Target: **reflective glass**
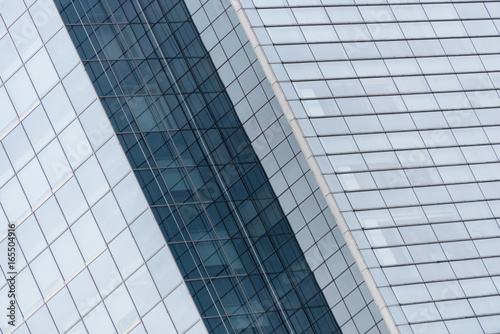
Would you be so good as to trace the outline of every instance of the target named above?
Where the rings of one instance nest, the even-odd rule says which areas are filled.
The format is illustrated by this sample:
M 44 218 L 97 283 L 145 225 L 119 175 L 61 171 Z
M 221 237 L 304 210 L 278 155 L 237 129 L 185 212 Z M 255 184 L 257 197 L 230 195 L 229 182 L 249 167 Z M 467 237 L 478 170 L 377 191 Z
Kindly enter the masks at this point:
M 44 42 L 47 42 L 48 39 L 54 35 L 56 31 L 62 27 L 62 23 L 59 16 L 56 8 L 54 4 L 47 0 L 38 0 L 28 9 L 32 17 L 38 31 Z
M 112 133 L 112 129 L 108 119 L 104 116 L 100 107 L 99 102 L 96 101 L 81 114 L 79 118 L 82 124 L 84 130 L 90 141 L 93 148 L 96 149 L 109 139 Z
M 77 113 L 81 112 L 85 108 L 91 103 L 94 98 L 94 91 L 89 87 L 88 82 L 88 77 L 85 72 L 82 66 L 79 65 L 74 69 L 64 78 L 62 82 L 65 89 L 67 93 L 70 98 L 72 104 Z
M 0 201 L 7 217 L 10 223 L 14 223 L 18 221 L 21 217 L 29 211 L 30 207 L 17 178 L 14 177 L 0 189 Z
M 128 289 L 140 315 L 144 315 L 144 313 L 148 311 L 160 300 L 160 296 L 149 272 L 146 266 L 143 266 L 133 274 L 125 283 Z
M 124 285 L 121 285 L 109 296 L 104 301 L 114 325 L 118 332 L 122 332 L 128 328 L 138 319 L 138 315 L 136 310 L 128 293 Z
M 120 283 L 122 279 L 110 254 L 107 250 L 100 254 L 98 258 L 93 261 L 88 267 L 101 296 L 104 298 L 112 292 Z
M 82 270 L 76 277 L 69 282 L 68 288 L 75 303 L 80 313 L 81 314 L 85 314 L 90 310 L 97 304 L 100 299 L 100 297 L 96 287 L 87 269 Z
M 58 137 L 72 167 L 76 168 L 84 161 L 89 157 L 92 152 L 91 146 L 84 131 L 83 130 L 79 121 L 75 119 Z
M 55 290 L 58 287 L 64 282 L 51 251 L 47 248 L 29 265 L 32 271 L 39 288 L 40 288 L 42 295 L 46 298 L 52 294 Z
M 46 239 L 50 243 L 59 235 L 66 229 L 67 225 L 65 219 L 57 202 L 54 196 L 52 196 L 47 200 L 35 211 L 35 215 L 38 221 Z
M 32 207 L 36 206 L 43 197 L 47 195 L 50 191 L 50 187 L 47 181 L 40 165 L 37 159 L 32 159 L 18 174 L 18 178 Z
M 122 214 L 112 193 L 110 192 L 104 196 L 101 200 L 92 207 L 92 212 L 106 241 L 109 241 L 117 235 L 126 225 L 125 219 L 124 219 Z
M 27 313 L 34 311 L 36 305 L 42 301 L 42 297 L 31 272 L 27 267 L 16 276 L 18 286 L 23 286 L 23 289 L 19 289 L 16 300 L 18 304 L 21 311 Z
M 91 207 L 98 199 L 102 197 L 109 188 L 104 175 L 103 171 L 101 169 L 95 156 L 91 156 L 88 160 L 83 163 L 75 172 L 76 179 L 77 179 L 88 202 Z
M 71 226 L 71 230 L 78 246 L 83 256 L 86 261 L 90 260 L 99 250 L 105 246 L 105 244 L 98 227 L 90 211 L 88 211 L 79 219 Z
M 30 13 L 26 13 L 20 17 L 9 29 L 17 49 L 19 52 L 23 61 L 27 60 L 42 46 L 42 42 L 39 35 L 37 30 L 29 14 Z
M 113 333 L 111 334 L 117 333 L 115 328 L 103 303 L 101 303 L 84 317 L 84 321 L 86 328 L 91 334 L 108 333 Z
M 136 181 L 134 177 L 130 174 L 119 183 L 113 190 L 122 211 L 127 221 L 131 221 L 146 208 L 146 204 L 142 196 L 137 192 L 131 193 L 125 190 L 134 185 Z
M 121 152 L 120 147 L 116 139 L 113 137 L 96 152 L 96 156 L 98 160 L 100 165 L 103 170 L 108 181 L 111 186 L 113 186 L 128 172 L 127 163 L 126 159 L 123 153 Z
M 189 304 L 193 303 L 189 297 L 189 293 L 185 285 L 181 285 L 171 293 L 165 300 L 165 305 L 170 312 L 170 315 L 174 324 L 178 330 L 178 331 L 182 332 L 189 328 L 193 323 L 197 321 L 197 318 L 195 314 L 188 312 L 193 307 Z
M 47 304 L 50 312 L 59 331 L 66 331 L 71 328 L 74 323 L 76 323 L 79 317 L 78 312 L 70 295 L 66 287 L 65 287 L 57 293 Z
M 172 332 L 176 331 L 172 321 L 168 315 L 163 303 L 159 303 L 156 307 L 143 318 L 144 324 L 148 332 L 162 331 L 166 330 Z
M 152 276 L 156 283 L 162 297 L 166 296 L 169 293 L 177 286 L 181 283 L 182 279 L 172 268 L 175 268 L 175 264 L 174 260 L 166 248 L 163 248 L 148 261 L 147 264 Z
M 131 224 L 130 229 L 139 248 L 144 258 L 147 259 L 153 254 L 161 247 L 164 245 L 164 241 L 159 233 L 155 229 L 157 228 L 153 217 L 150 211 L 147 211 L 144 213 Z
M 25 257 L 28 262 L 32 260 L 37 255 L 47 246 L 46 242 L 36 221 L 33 215 L 30 215 L 17 229 L 17 236 L 20 245 L 23 251 Z
M 7 93 L 4 87 L 0 87 L 0 108 L 2 109 L 2 113 L 0 113 L 0 135 L 3 135 L 6 130 L 17 120 L 17 115 L 14 109 Z
M 43 106 L 37 106 L 23 121 L 23 125 L 33 147 L 36 152 L 39 152 L 55 135 L 53 131 L 50 123 L 42 107 Z
M 39 96 L 45 95 L 55 84 L 59 79 L 57 75 L 54 67 L 45 49 L 40 49 L 26 64 L 26 68 L 35 87 L 37 91 Z
M 142 262 L 142 258 L 140 253 L 132 236 L 129 229 L 126 229 L 118 235 L 109 245 L 109 249 L 123 277 L 127 277 L 134 271 L 135 271 Z
M 50 247 L 56 260 L 64 279 L 67 279 L 73 275 L 78 268 L 84 264 L 84 262 L 74 239 L 71 232 L 68 230 L 52 243 Z
M 14 45 L 9 34 L 5 34 L 0 40 L 0 47 L 2 50 L 0 57 L 0 79 L 5 80 L 11 76 L 22 64 L 18 54 L 17 53 Z
M 24 116 L 26 112 L 33 108 L 38 99 L 38 97 L 25 69 L 22 68 L 14 74 L 7 82 L 5 86 L 19 117 Z M 19 87 L 23 87 L 23 89 L 18 89 Z
M 50 184 L 53 189 L 57 187 L 66 177 L 72 173 L 71 167 L 58 140 L 56 138 L 48 145 L 37 155 L 38 159 L 47 178 Z
M 58 331 L 48 311 L 46 306 L 41 307 L 35 314 L 28 319 L 27 323 L 30 328 L 30 332 L 34 334 L 41 334 L 53 332 Z
M 59 204 L 66 219 L 70 225 L 88 208 L 87 202 L 86 201 L 76 179 L 73 176 L 69 181 L 64 184 L 56 193 L 56 197 Z
M 10 179 L 14 174 L 12 167 L 3 147 L 0 147 L 0 187 L 4 185 L 6 181 Z
M 10 26 L 15 20 L 21 16 L 26 7 L 24 3 L 25 2 L 15 2 L 13 3 L 10 2 L 6 3 L 2 3 L 0 8 L 4 14 L 5 18 L 2 19 L 5 21 L 5 26 Z
M 57 134 L 67 125 L 68 125 L 75 115 L 73 108 L 64 89 L 62 85 L 58 85 L 53 89 L 42 99 L 42 103 L 45 109 L 53 127 Z
M 148 268 L 162 295 L 166 296 L 180 284 L 181 276 L 173 276 L 176 260 L 184 276 L 191 279 L 187 285 L 207 325 L 215 332 L 227 325 L 242 331 L 280 332 L 286 325 L 277 313 L 264 311 L 276 304 L 276 300 L 283 300 L 286 309 L 301 312 L 295 325 L 302 330 L 334 333 L 337 327 L 314 280 L 295 279 L 295 261 L 304 261 L 299 247 L 246 134 L 234 111 L 230 96 L 238 87 L 225 89 L 215 68 L 225 60 L 223 50 L 228 56 L 236 52 L 238 43 L 226 12 L 204 33 L 215 45 L 217 36 L 223 40 L 211 51 L 213 64 L 189 16 L 183 1 L 167 5 L 156 1 L 151 4 L 156 10 L 145 10 L 144 14 L 151 25 L 118 15 L 123 25 L 96 24 L 110 14 L 93 15 L 94 10 L 107 9 L 85 3 L 76 17 L 73 6 L 59 6 L 88 74 L 93 82 L 125 152 L 135 170 L 135 174 L 173 253 L 173 259 L 165 249 L 148 261 Z M 142 195 L 128 191 L 136 186 L 134 175 L 106 176 L 110 183 L 118 183 L 111 194 L 106 195 L 92 210 L 100 227 L 99 208 L 114 211 L 116 197 L 118 215 L 124 214 L 107 232 L 102 228 L 105 239 L 118 249 L 122 235 L 111 241 L 124 227 L 125 220 L 135 227 L 147 207 Z M 245 53 L 239 52 L 229 62 L 236 75 L 241 75 L 241 93 L 247 94 L 256 110 L 273 96 L 268 87 L 252 89 L 264 77 L 258 67 L 245 69 Z M 247 239 L 257 243 L 261 235 L 267 247 L 262 271 L 256 272 L 258 255 L 242 238 L 249 233 L 257 239 Z M 287 142 L 282 134 L 270 144 L 277 145 L 276 156 L 283 164 L 294 156 L 296 149 Z M 310 48 L 284 45 L 277 50 L 281 59 L 290 59 L 294 53 L 303 59 L 314 60 Z M 281 281 L 271 279 L 269 284 L 263 284 L 265 278 L 281 274 L 285 286 L 294 286 L 301 295 L 299 302 L 285 301 L 286 290 L 281 289 Z M 274 25 L 278 20 L 275 14 L 292 14 L 283 20 L 296 19 L 290 11 L 263 10 L 250 19 L 259 22 L 273 20 Z M 189 321 L 173 322 L 179 331 L 187 330 L 198 321 L 195 312 L 185 311 L 181 316 L 192 316 Z M 311 220 L 321 208 L 312 196 L 302 211 Z M 115 250 L 111 250 L 119 271 L 125 275 L 132 271 Z M 212 275 L 217 290 L 226 291 L 211 301 L 212 287 L 199 276 Z M 261 127 L 269 126 L 275 116 L 267 116 L 264 109 L 256 114 Z M 136 238 L 139 252 L 152 254 L 161 243 L 147 248 L 142 239 Z M 108 308 L 112 320 L 119 322 L 126 310 L 113 312 Z M 98 158 L 106 173 L 105 160 L 112 172 L 111 159 L 102 154 Z M 104 252 L 90 266 L 93 277 L 99 275 L 93 266 L 104 260 Z M 328 225 L 320 222 L 314 234 L 326 233 Z M 300 20 L 315 20 L 319 19 L 302 11 Z M 154 54 L 162 54 L 173 62 L 160 62 Z M 92 46 L 88 45 L 87 31 L 97 31 L 91 38 Z M 240 277 L 249 277 L 252 282 L 240 284 Z M 342 45 L 335 45 L 339 57 L 343 54 Z M 290 85 L 285 94 L 297 96 Z M 217 11 L 210 5 L 206 5 L 207 14 Z M 64 82 L 70 98 L 75 92 Z M 83 128 L 87 127 L 84 117 L 87 109 L 80 118 Z M 311 277 L 311 272 L 305 269 L 300 275 Z M 183 22 L 180 29 L 170 29 L 179 22 Z M 182 303 L 187 311 L 194 305 Z M 270 42 L 266 33 L 258 35 Z M 283 132 L 278 122 L 273 127 Z M 168 271 L 164 272 L 165 263 L 170 263 Z M 281 248 L 281 236 L 287 236 Z M 116 98 L 116 91 L 126 94 Z M 239 260 L 240 254 L 245 254 L 245 260 Z M 156 257 L 163 253 L 170 258 Z M 123 55 L 127 59 L 114 61 Z M 365 110 L 370 103 L 365 99 Z M 144 38 L 138 31 L 146 32 Z M 112 261 L 106 266 L 113 268 Z M 91 24 L 82 26 L 82 21 Z M 252 53 L 246 54 L 254 60 Z M 221 311 L 222 319 L 216 315 Z
M 23 167 L 34 155 L 34 153 L 31 145 L 22 126 L 19 125 L 11 131 L 2 141 L 3 145 L 8 156 L 15 170 L 17 171 Z
M 48 51 L 56 69 L 60 77 L 64 77 L 78 62 L 78 58 L 75 51 L 70 42 L 70 39 L 66 30 L 62 28 L 58 33 L 47 42 L 46 47 L 47 51 Z M 41 32 L 42 36 L 44 35 L 43 29 Z M 38 0 L 39 4 L 42 1 Z

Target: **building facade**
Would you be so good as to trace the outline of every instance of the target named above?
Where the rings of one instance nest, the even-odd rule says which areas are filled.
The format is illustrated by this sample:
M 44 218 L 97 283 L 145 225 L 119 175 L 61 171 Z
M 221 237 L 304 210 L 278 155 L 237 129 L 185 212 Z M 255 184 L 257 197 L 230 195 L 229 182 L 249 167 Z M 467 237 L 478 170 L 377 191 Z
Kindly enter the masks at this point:
M 232 2 L 287 118 L 354 257 L 390 331 L 396 333 L 496 333 L 500 331 L 500 292 L 499 207 L 499 115 L 500 3 L 496 1 L 453 1 L 445 3 L 436 1 L 309 1 L 291 0 L 262 1 L 232 1 Z
M 6 316 L 0 325 L 4 333 L 500 333 L 500 213 L 499 170 L 500 2 L 377 1 L 275 0 L 4 0 L 0 4 L 0 221 L 1 268 L 5 278 L 0 288 L 2 306 L 15 302 L 15 323 Z

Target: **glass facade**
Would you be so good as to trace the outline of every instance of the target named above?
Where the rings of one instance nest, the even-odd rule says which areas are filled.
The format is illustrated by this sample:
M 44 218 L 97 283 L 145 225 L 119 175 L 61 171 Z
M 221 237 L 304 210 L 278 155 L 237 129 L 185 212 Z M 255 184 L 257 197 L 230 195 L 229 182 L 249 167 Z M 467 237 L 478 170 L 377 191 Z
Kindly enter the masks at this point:
M 223 84 L 183 1 L 55 1 L 82 61 L 117 135 L 209 332 L 214 333 L 341 333 L 316 279 L 307 263 L 288 220 L 244 129 Z M 165 306 L 175 308 L 175 302 Z
M 325 196 L 374 295 L 390 330 L 395 333 L 496 333 L 500 331 L 500 279 L 499 223 L 500 214 L 497 184 L 500 177 L 499 142 L 498 131 L 499 119 L 500 2 L 496 1 L 369 1 L 339 0 L 233 0 L 233 4 L 246 28 L 257 54 Z
M 296 236 L 297 240 L 335 318 L 344 333 L 386 333 L 387 329 L 373 298 L 347 246 L 343 236 L 321 192 L 286 118 L 258 61 L 254 51 L 233 8 L 229 2 L 224 0 L 211 0 L 206 2 L 187 1 L 188 9 L 204 43 L 235 107 L 238 116 L 266 173 Z
M 41 0 L 37 1 L 0 1 L 0 203 L 0 265 L 2 272 L 0 299 L 3 310 L 15 299 L 16 311 L 15 326 L 9 324 L 6 312 L 1 315 L 0 328 L 1 333 L 157 333 L 161 332 L 199 334 L 207 332 L 198 312 L 138 183 L 53 2 Z M 15 259 L 8 266 L 7 248 L 10 238 L 7 232 L 8 224 L 15 224 Z M 15 272 L 15 298 L 7 296 L 13 285 L 5 280 L 11 276 Z
M 500 333 L 500 116 L 500 1 L 325 0 L 0 0 L 0 269 L 0 305 L 9 305 L 8 224 L 16 225 L 16 325 L 0 320 L 1 333 L 319 333 L 336 334 Z

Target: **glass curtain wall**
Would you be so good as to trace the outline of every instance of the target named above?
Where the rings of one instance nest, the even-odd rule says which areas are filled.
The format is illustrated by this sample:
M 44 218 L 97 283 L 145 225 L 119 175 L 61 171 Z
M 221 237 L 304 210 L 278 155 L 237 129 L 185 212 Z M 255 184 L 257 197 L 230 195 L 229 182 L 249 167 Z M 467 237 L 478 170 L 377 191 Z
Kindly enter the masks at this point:
M 188 12 L 183 1 L 167 0 L 103 0 L 55 0 L 74 43 L 146 196 L 209 331 L 215 333 L 341 333 L 295 239 L 294 235 L 246 135 Z

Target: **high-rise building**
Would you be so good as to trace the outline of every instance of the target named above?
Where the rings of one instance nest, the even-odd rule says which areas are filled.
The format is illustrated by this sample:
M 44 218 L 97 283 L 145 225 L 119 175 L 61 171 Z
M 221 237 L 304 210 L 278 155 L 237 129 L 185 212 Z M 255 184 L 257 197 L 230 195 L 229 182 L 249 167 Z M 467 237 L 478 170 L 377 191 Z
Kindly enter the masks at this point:
M 234 0 L 233 4 L 287 118 L 369 289 L 390 331 L 396 333 L 500 333 L 500 231 L 499 227 L 500 131 L 500 75 L 500 2 L 496 1 L 316 0 Z M 343 321 L 334 313 L 341 326 Z
M 0 0 L 0 265 L 4 279 L 0 286 L 0 303 L 6 312 L 0 324 L 1 333 L 261 333 L 355 334 L 360 333 L 500 333 L 500 80 L 500 1 L 332 0 L 35 0 Z

